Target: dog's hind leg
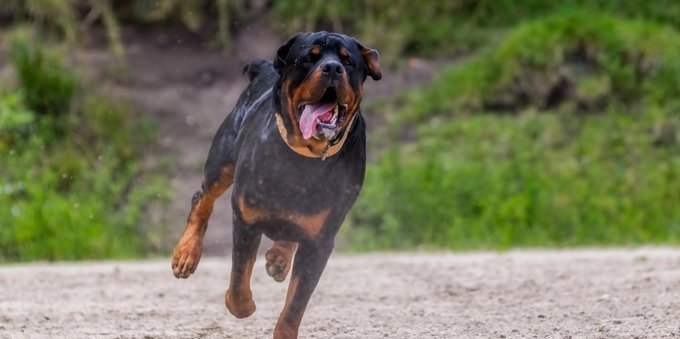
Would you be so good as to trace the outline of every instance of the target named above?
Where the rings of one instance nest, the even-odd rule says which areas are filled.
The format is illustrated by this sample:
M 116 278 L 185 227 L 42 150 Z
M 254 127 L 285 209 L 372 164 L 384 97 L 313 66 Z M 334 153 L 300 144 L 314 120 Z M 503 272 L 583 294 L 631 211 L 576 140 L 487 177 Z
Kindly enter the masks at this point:
M 265 253 L 266 265 L 266 271 L 275 281 L 280 282 L 284 281 L 290 269 L 293 256 L 297 247 L 297 243 L 285 241 L 275 241 L 272 247 Z
M 276 339 L 286 339 L 297 338 L 298 331 L 305 309 L 325 267 L 328 259 L 333 249 L 333 240 L 325 241 L 310 241 L 300 243 L 294 262 L 292 275 L 289 284 L 287 296 L 284 308 L 280 315 L 275 328 L 273 337 Z
M 182 236 L 174 250 L 172 262 L 173 275 L 178 278 L 188 278 L 195 270 L 199 262 L 202 252 L 202 248 L 203 238 L 207 229 L 208 221 L 213 210 L 213 206 L 216 199 L 224 193 L 233 182 L 234 178 L 234 165 L 224 164 L 221 159 L 209 156 L 205 169 L 205 176 L 201 191 L 197 191 L 192 199 L 191 211 L 188 218 L 186 228 Z

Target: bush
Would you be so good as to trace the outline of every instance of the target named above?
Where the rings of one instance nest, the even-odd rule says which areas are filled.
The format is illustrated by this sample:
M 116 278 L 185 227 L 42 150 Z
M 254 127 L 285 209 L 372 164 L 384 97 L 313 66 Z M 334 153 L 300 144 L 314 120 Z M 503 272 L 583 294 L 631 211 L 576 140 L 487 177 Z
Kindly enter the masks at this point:
M 593 116 L 526 114 L 518 117 L 485 115 L 461 117 L 418 128 L 416 134 L 417 142 L 390 150 L 369 166 L 363 191 L 350 216 L 349 243 L 356 249 L 405 249 L 417 247 L 458 249 L 501 248 L 516 246 L 560 246 L 656 243 L 677 243 L 680 239 L 680 211 L 677 207 L 680 196 L 680 148 L 676 137 L 680 127 L 680 109 L 669 113 L 652 109 L 636 115 L 614 112 Z M 664 128 L 671 134 L 663 136 Z
M 228 47 L 230 43 L 230 30 L 236 22 L 244 18 L 245 0 L 195 0 L 191 1 L 175 0 L 143 0 L 123 1 L 101 0 L 3 0 L 0 4 L 0 18 L 8 17 L 16 22 L 26 21 L 39 28 L 47 36 L 70 42 L 74 42 L 89 32 L 91 27 L 98 24 L 106 31 L 112 51 L 116 57 L 123 57 L 120 22 L 140 24 L 173 25 L 184 28 L 193 33 L 200 34 L 213 39 L 221 47 Z
M 403 97 L 399 107 L 389 106 L 394 123 L 386 133 L 387 145 L 394 145 L 369 164 L 364 189 L 350 216 L 349 244 L 360 249 L 446 248 L 451 249 L 504 248 L 516 246 L 560 246 L 655 243 L 677 243 L 680 239 L 680 179 L 680 146 L 677 138 L 680 127 L 680 34 L 666 27 L 576 11 L 520 26 L 503 41 L 465 63 L 449 69 L 426 89 Z M 586 111 L 599 114 L 573 114 Z
M 9 147 L 19 140 L 25 139 L 29 134 L 31 127 L 34 123 L 34 118 L 32 113 L 23 106 L 23 97 L 17 93 L 9 93 L 4 95 L 0 100 L 0 152 L 6 152 Z
M 25 42 L 15 42 L 12 46 L 10 53 L 12 58 L 12 63 L 15 69 L 25 97 L 25 101 L 28 108 L 37 114 L 55 116 L 69 113 L 71 103 L 76 90 L 76 83 L 73 74 L 65 70 L 60 64 L 59 60 L 46 54 L 43 50 L 31 47 Z
M 601 111 L 612 105 L 663 105 L 680 97 L 680 34 L 673 29 L 644 22 L 619 19 L 606 15 L 576 11 L 525 24 L 514 30 L 504 41 L 461 65 L 447 69 L 429 90 L 411 95 L 408 99 L 408 118 L 415 121 L 435 115 L 482 111 L 515 112 L 531 107 L 543 110 L 560 108 L 563 104 L 571 111 Z
M 145 233 L 148 229 L 139 225 L 145 220 L 143 212 L 148 204 L 163 197 L 166 192 L 159 178 L 148 171 L 140 171 L 140 161 L 152 137 L 151 129 L 142 121 L 137 121 L 125 106 L 108 101 L 94 91 L 79 92 L 73 76 L 55 62 L 44 62 L 45 52 L 41 50 L 29 50 L 21 46 L 17 66 L 21 87 L 11 92 L 0 91 L 0 195 L 0 261 L 135 257 L 147 253 L 151 248 Z M 23 81 L 26 75 L 31 81 Z
M 650 21 L 680 28 L 680 3 L 670 0 L 630 1 L 608 0 L 497 0 L 403 1 L 343 0 L 333 2 L 316 0 L 312 1 L 274 1 L 274 11 L 287 33 L 308 30 L 325 29 L 350 33 L 360 37 L 362 41 L 379 49 L 393 59 L 404 53 L 426 56 L 446 56 L 474 51 L 504 36 L 505 31 L 522 22 L 576 9 L 589 13 L 606 13 L 629 18 L 644 18 Z
M 368 45 L 378 48 L 387 58 L 383 58 L 384 64 L 396 64 L 402 54 L 426 56 L 449 56 L 474 51 L 503 36 L 505 31 L 526 20 L 536 19 L 553 13 L 579 8 L 590 13 L 606 13 L 629 18 L 645 18 L 650 21 L 680 28 L 680 3 L 670 0 L 626 1 L 614 0 L 459 0 L 440 1 L 436 0 L 413 1 L 399 0 L 392 1 L 356 0 L 320 1 L 278 0 L 265 7 L 266 13 L 255 12 L 261 9 L 244 0 L 138 0 L 122 1 L 100 0 L 30 0 L 3 0 L 0 4 L 0 17 L 9 17 L 18 21 L 27 20 L 73 42 L 95 23 L 101 24 L 107 31 L 112 48 L 118 56 L 122 55 L 119 22 L 134 22 L 140 24 L 154 24 L 182 26 L 188 30 L 214 40 L 219 46 L 229 46 L 231 31 L 238 29 L 253 16 L 270 15 L 267 19 L 273 29 L 281 33 L 283 39 L 298 31 L 331 30 L 355 35 Z
M 83 121 L 73 123 L 69 126 L 80 128 L 92 125 L 84 135 L 72 130 L 62 139 L 45 138 L 39 133 L 20 143 L 15 143 L 8 151 L 0 152 L 0 165 L 3 169 L 0 187 L 0 261 L 33 260 L 50 260 L 134 257 L 147 253 L 151 248 L 145 240 L 145 229 L 138 224 L 144 220 L 144 208 L 152 201 L 163 197 L 165 193 L 158 178 L 142 173 L 138 167 L 141 145 L 148 140 L 148 134 L 130 120 L 132 116 L 101 99 L 91 99 L 83 109 Z M 109 126 L 112 118 L 119 123 Z M 0 96 L 0 106 L 7 99 Z M 136 140 L 131 140 L 129 135 L 135 135 Z

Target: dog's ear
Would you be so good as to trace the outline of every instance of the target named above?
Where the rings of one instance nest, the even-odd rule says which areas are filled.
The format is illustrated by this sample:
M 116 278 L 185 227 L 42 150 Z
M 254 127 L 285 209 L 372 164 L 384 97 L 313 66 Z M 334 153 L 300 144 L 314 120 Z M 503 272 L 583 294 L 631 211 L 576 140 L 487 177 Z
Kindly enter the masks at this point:
M 358 47 L 361 55 L 363 59 L 366 66 L 366 74 L 376 81 L 381 80 L 382 76 L 379 63 L 379 54 L 377 50 L 364 47 L 360 42 L 355 39 L 354 40 Z
M 294 44 L 304 33 L 297 33 L 292 37 L 283 45 L 279 48 L 276 55 L 273 63 L 274 67 L 279 74 L 283 74 L 287 65 L 286 60 L 291 48 Z

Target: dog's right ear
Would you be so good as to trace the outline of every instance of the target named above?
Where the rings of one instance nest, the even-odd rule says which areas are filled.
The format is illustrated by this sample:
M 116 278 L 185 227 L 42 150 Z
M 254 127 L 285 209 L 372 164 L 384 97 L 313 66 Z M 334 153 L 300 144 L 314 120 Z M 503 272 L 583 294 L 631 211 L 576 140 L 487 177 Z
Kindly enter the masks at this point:
M 292 37 L 283 45 L 279 48 L 275 57 L 273 64 L 275 69 L 279 74 L 283 74 L 287 66 L 286 60 L 290 51 L 290 48 L 293 46 L 297 39 L 301 37 L 304 33 L 297 33 Z

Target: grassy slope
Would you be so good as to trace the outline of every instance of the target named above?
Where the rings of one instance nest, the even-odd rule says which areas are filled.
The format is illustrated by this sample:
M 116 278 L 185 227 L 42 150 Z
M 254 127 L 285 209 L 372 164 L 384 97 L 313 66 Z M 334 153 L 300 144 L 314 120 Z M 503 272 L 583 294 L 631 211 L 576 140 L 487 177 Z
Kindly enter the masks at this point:
M 680 151 L 676 137 L 680 126 L 680 106 L 677 102 L 680 76 L 680 34 L 667 27 L 580 12 L 554 16 L 518 27 L 506 40 L 462 65 L 448 70 L 427 89 L 407 96 L 402 109 L 397 109 L 391 134 L 394 147 L 385 152 L 369 169 L 363 193 L 351 217 L 352 231 L 347 233 L 356 248 L 491 248 L 521 246 L 663 243 L 680 241 Z M 572 74 L 570 80 L 576 94 L 564 97 L 560 104 L 547 109 L 541 109 L 541 100 L 526 100 L 526 93 L 511 92 L 520 83 L 542 81 L 538 89 L 551 86 L 545 77 L 564 69 L 577 68 L 584 62 L 589 63 L 588 69 Z M 601 89 L 608 100 L 596 107 L 581 106 L 579 91 L 589 94 Z M 479 112 L 499 107 L 485 103 L 501 100 L 518 101 L 515 106 L 503 106 L 492 114 Z M 402 128 L 413 125 L 412 140 L 404 141 Z M 583 46 L 589 51 L 586 58 L 574 57 Z M 607 86 L 590 86 L 593 78 Z
M 669 0 L 636 1 L 600 0 L 524 0 L 386 1 L 344 0 L 340 1 L 276 1 L 273 8 L 273 24 L 285 31 L 333 29 L 356 35 L 366 44 L 381 49 L 384 64 L 395 64 L 402 54 L 440 57 L 478 51 L 496 41 L 463 66 L 449 69 L 430 88 L 399 98 L 406 103 L 393 118 L 395 123 L 421 126 L 406 134 L 395 126 L 386 137 L 391 145 L 369 168 L 366 187 L 352 215 L 351 241 L 357 248 L 410 248 L 416 246 L 444 248 L 499 247 L 522 245 L 661 242 L 678 241 L 678 157 L 678 104 L 669 99 L 678 98 L 678 29 L 680 25 L 680 2 Z M 32 90 L 13 89 L 0 95 L 0 164 L 2 168 L 0 199 L 0 256 L 11 259 L 104 257 L 144 253 L 145 241 L 134 226 L 139 220 L 139 212 L 154 191 L 130 184 L 137 172 L 140 141 L 112 126 L 136 124 L 124 107 L 118 107 L 96 97 L 69 104 L 69 119 L 37 119 Z M 178 0 L 162 0 L 157 2 L 137 1 L 101 8 L 101 19 L 116 47 L 116 18 L 139 23 L 181 23 L 193 31 L 213 31 L 226 46 L 229 31 L 250 16 L 240 0 L 204 0 L 188 3 Z M 77 41 L 79 22 L 74 1 L 25 2 L 12 0 L 0 4 L 0 16 L 26 19 L 68 41 Z M 547 105 L 549 94 L 540 88 L 553 88 L 565 77 L 572 85 L 572 92 L 556 104 Z M 550 13 L 562 13 L 548 20 L 542 19 Z M 93 3 L 79 1 L 82 10 Z
M 81 86 L 74 75 L 61 66 L 60 61 L 43 50 L 32 48 L 25 41 L 12 46 L 12 58 L 20 86 L 0 90 L 0 205 L 0 261 L 133 257 L 149 252 L 148 234 L 139 226 L 145 206 L 161 197 L 164 192 L 157 178 L 141 171 L 139 165 L 146 144 L 150 141 L 152 132 L 147 125 L 137 120 L 125 106 L 112 103 L 94 90 Z

